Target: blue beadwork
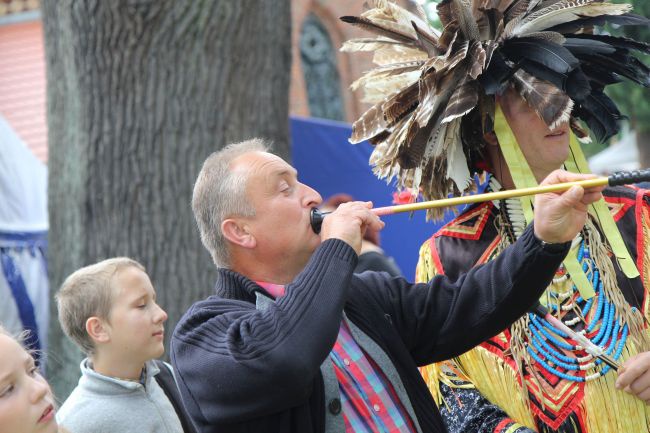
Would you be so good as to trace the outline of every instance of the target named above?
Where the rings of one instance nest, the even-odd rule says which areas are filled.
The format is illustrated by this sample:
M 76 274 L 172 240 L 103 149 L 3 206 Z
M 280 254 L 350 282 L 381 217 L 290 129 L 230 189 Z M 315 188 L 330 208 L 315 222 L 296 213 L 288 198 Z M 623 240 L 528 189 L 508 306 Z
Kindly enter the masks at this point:
M 621 355 L 629 333 L 627 325 L 621 326 L 616 313 L 615 305 L 606 298 L 599 270 L 598 271 L 584 240 L 580 245 L 577 256 L 588 279 L 593 286 L 596 296 L 585 301 L 580 295 L 574 301 L 581 311 L 583 316 L 586 320 L 597 298 L 595 309 L 586 326 L 586 335 L 590 334 L 600 325 L 596 336 L 591 339 L 593 343 L 604 348 L 605 353 L 609 356 L 614 352 L 613 359 L 618 360 Z M 539 365 L 550 373 L 566 380 L 577 382 L 585 382 L 584 374 L 576 376 L 559 371 L 557 367 L 572 371 L 579 371 L 581 366 L 577 353 L 574 357 L 563 354 L 562 350 L 577 352 L 577 347 L 561 340 L 569 337 L 564 332 L 556 328 L 544 319 L 540 318 L 529 312 L 531 337 L 527 349 L 529 354 Z M 612 369 L 597 358 L 594 363 L 600 376 L 606 374 Z M 553 311 L 557 311 L 559 307 L 555 304 L 548 307 Z M 559 299 L 558 293 L 550 293 L 552 299 Z M 574 284 L 572 290 L 577 293 L 577 289 Z

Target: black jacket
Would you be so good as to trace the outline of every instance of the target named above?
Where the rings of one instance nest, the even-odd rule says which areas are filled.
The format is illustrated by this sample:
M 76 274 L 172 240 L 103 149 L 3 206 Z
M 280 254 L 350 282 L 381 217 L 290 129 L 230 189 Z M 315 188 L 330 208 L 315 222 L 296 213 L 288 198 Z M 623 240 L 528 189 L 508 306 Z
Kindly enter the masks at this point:
M 549 251 L 534 237 L 531 226 L 518 242 L 488 265 L 476 268 L 452 282 L 444 276 L 437 277 L 428 284 L 412 284 L 401 278 L 393 278 L 383 273 L 352 274 L 357 258 L 352 248 L 340 240 L 327 240 L 318 247 L 304 270 L 287 288 L 286 294 L 265 311 L 255 309 L 255 292 L 263 290 L 245 276 L 220 268 L 215 295 L 193 305 L 176 327 L 171 343 L 171 355 L 185 406 L 200 432 L 323 432 L 325 428 L 325 411 L 337 409 L 324 400 L 323 385 L 319 367 L 329 354 L 337 337 L 344 307 L 348 318 L 383 349 L 393 363 L 404 385 L 423 432 L 445 432 L 445 427 L 417 367 L 457 355 L 501 331 L 514 321 L 534 303 L 549 283 L 568 250 L 568 244 L 559 251 Z

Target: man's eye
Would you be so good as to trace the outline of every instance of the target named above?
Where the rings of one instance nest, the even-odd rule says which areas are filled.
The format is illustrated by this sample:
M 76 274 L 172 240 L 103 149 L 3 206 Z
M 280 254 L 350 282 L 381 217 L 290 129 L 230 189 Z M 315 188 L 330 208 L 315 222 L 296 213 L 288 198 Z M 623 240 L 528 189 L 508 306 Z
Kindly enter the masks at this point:
M 38 374 L 38 368 L 35 366 L 34 366 L 29 369 L 28 374 L 33 377 L 34 376 L 37 374 Z

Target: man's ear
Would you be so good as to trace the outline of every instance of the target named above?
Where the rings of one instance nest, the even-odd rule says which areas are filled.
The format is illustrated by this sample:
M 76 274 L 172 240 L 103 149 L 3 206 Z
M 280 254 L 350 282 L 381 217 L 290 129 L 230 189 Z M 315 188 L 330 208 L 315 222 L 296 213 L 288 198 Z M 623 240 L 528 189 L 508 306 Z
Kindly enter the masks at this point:
M 225 219 L 221 224 L 222 235 L 229 241 L 244 248 L 254 248 L 256 245 L 256 239 L 250 231 L 248 225 L 243 221 L 233 218 Z
M 86 331 L 93 341 L 100 343 L 105 343 L 109 342 L 111 338 L 110 333 L 110 328 L 105 321 L 95 316 L 92 316 L 86 320 L 85 327 Z
M 492 132 L 485 133 L 483 137 L 484 138 L 485 142 L 492 146 L 498 146 L 498 140 L 496 135 L 493 130 Z

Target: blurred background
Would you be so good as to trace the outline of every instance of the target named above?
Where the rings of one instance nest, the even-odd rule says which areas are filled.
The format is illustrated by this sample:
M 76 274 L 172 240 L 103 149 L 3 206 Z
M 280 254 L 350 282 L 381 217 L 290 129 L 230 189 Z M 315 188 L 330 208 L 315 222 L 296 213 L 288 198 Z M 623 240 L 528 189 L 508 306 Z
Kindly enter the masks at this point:
M 47 350 L 47 376 L 63 400 L 77 381 L 80 354 L 62 334 L 51 299 L 64 278 L 77 268 L 111 256 L 128 255 L 142 262 L 153 279 L 160 302 L 169 314 L 168 333 L 190 304 L 210 293 L 216 270 L 199 240 L 189 205 L 193 182 L 205 157 L 226 144 L 256 136 L 272 139 L 277 152 L 296 166 L 301 180 L 319 190 L 324 198 L 343 192 L 381 207 L 393 203 L 395 189 L 374 177 L 368 164 L 370 144 L 349 145 L 350 124 L 369 107 L 348 86 L 371 66 L 371 56 L 342 54 L 338 49 L 348 38 L 365 36 L 363 31 L 338 21 L 339 16 L 361 14 L 364 1 L 341 0 L 205 1 L 151 0 L 79 1 L 65 0 L 0 0 L 0 259 L 0 322 L 11 330 L 32 329 L 31 347 Z M 612 143 L 593 143 L 586 148 L 593 171 L 601 174 L 650 166 L 650 109 L 647 90 L 620 84 L 611 93 L 629 120 Z M 381 247 L 395 259 L 406 278 L 413 278 L 419 247 L 442 223 L 425 222 L 424 213 L 387 217 Z M 634 0 L 635 13 L 650 15 L 650 1 Z M 648 41 L 647 29 L 634 29 L 636 39 Z M 435 1 L 422 2 L 428 11 L 435 11 Z M 396 2 L 413 10 L 415 3 L 405 0 Z

